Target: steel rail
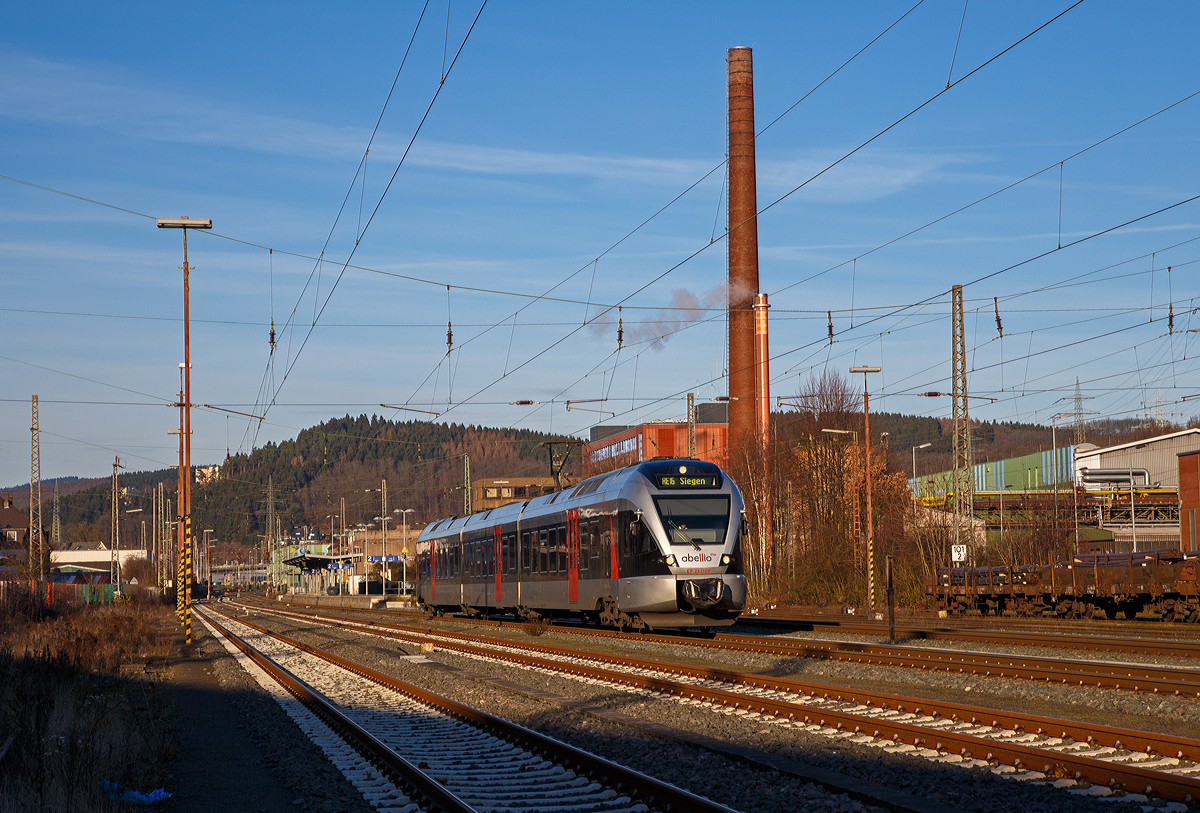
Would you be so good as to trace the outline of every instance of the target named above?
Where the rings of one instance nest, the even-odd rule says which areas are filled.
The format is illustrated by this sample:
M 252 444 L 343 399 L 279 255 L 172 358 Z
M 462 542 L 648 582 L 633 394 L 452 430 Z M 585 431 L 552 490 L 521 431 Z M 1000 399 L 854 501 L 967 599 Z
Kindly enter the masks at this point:
M 1054 752 L 1014 743 L 1002 742 L 950 731 L 938 731 L 906 723 L 860 716 L 837 711 L 812 709 L 784 701 L 752 696 L 652 677 L 611 671 L 603 668 L 564 663 L 526 655 L 521 660 L 537 667 L 644 690 L 670 694 L 830 728 L 892 739 L 898 743 L 956 753 L 968 758 L 994 759 L 1016 766 L 1041 766 L 1045 774 L 1064 773 L 1098 784 L 1121 788 L 1130 792 L 1154 793 L 1169 800 L 1188 802 L 1194 797 L 1200 798 L 1200 779 L 1167 774 L 1131 765 L 1116 764 L 1064 752 Z M 445 648 L 501 657 L 495 650 L 483 650 L 464 644 L 441 644 Z M 295 643 L 276 633 L 268 633 L 317 654 L 320 650 Z M 417 629 L 416 634 L 442 634 Z
M 210 613 L 202 610 L 198 613 L 249 658 L 315 714 L 342 738 L 384 773 L 427 800 L 444 813 L 476 813 L 475 809 L 349 718 L 333 702 L 250 645 L 212 618 Z
M 325 623 L 341 628 L 398 638 L 433 634 L 467 642 L 496 644 L 528 652 L 587 660 L 775 691 L 785 691 L 845 701 L 950 719 L 1013 729 L 1066 738 L 1137 751 L 1160 753 L 1200 763 L 1200 740 L 1026 714 L 858 689 L 707 667 L 703 667 L 534 643 L 496 639 L 465 633 L 426 630 L 373 623 L 369 631 L 362 628 L 367 622 L 343 623 L 333 618 L 314 616 Z M 513 661 L 509 653 L 478 647 L 467 647 L 464 651 Z M 272 610 L 272 612 L 304 620 L 310 615 Z
M 957 650 L 930 649 L 841 641 L 762 640 L 755 636 L 739 636 L 723 634 L 706 643 L 715 648 L 821 659 L 863 662 L 880 665 L 939 670 L 985 676 L 1022 678 L 1145 692 L 1200 696 L 1200 670 L 1109 662 L 1097 662 Z
M 633 633 L 636 639 L 659 643 L 823 660 L 833 660 L 887 666 L 962 673 L 988 677 L 1001 677 L 1091 686 L 1156 694 L 1161 693 L 1200 697 L 1200 669 L 1152 666 L 1144 664 L 1100 663 L 1077 660 L 911 647 L 857 642 L 775 638 L 719 633 L 713 638 Z M 569 634 L 618 639 L 628 634 L 613 630 L 557 624 L 554 630 Z M 522 622 L 446 619 L 452 622 L 483 626 L 521 628 Z M 390 611 L 370 610 L 368 614 L 395 617 Z
M 989 629 L 985 627 L 935 627 L 911 625 L 907 626 L 896 625 L 897 638 L 921 640 L 950 640 L 983 643 L 1119 652 L 1148 655 L 1200 658 L 1200 640 L 1188 638 L 1174 639 L 1136 638 L 1086 632 L 1041 631 L 1032 629 L 1011 630 Z M 792 618 L 781 616 L 741 616 L 739 625 L 788 630 L 853 634 L 884 637 L 887 633 L 887 623 L 876 621 L 837 621 L 806 617 Z
M 730 808 L 519 725 L 371 669 L 364 665 L 272 631 L 241 618 L 234 618 L 240 623 L 385 687 L 431 706 L 533 753 L 540 753 L 560 765 L 569 766 L 596 779 L 603 779 L 616 784 L 615 788 L 636 794 L 647 804 L 665 811 L 694 811 L 698 813 L 737 813 Z M 215 607 L 214 612 L 228 615 Z

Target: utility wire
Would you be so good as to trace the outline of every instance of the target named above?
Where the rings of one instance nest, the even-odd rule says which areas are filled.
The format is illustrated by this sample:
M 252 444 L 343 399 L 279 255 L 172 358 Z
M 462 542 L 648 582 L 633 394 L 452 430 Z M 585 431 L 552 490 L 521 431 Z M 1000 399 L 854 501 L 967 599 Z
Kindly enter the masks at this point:
M 438 86 L 387 184 L 363 227 L 362 232 L 344 263 L 335 281 L 319 311 L 315 314 L 313 322 L 296 352 L 290 361 L 269 403 L 264 405 L 263 418 L 267 414 L 289 377 L 312 334 L 313 327 L 320 318 L 334 294 L 361 242 L 361 238 L 371 226 L 413 145 L 428 118 L 444 86 L 445 79 L 448 78 L 487 4 L 487 0 L 483 0 L 479 10 Z

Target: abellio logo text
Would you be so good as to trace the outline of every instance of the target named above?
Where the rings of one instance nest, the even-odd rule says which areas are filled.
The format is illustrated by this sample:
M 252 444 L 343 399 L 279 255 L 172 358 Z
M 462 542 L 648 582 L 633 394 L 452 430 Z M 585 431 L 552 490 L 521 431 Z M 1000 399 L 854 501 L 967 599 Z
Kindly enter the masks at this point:
M 680 558 L 681 563 L 685 564 L 706 563 L 711 563 L 718 557 L 714 554 L 700 552 L 698 553 L 691 553 L 683 554 Z

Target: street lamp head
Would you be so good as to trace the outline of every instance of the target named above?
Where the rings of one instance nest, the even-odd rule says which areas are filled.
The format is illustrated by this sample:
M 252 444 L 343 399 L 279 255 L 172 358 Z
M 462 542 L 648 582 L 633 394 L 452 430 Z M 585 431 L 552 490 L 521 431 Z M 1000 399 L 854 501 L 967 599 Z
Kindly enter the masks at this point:
M 922 449 L 930 447 L 933 444 L 930 442 L 928 442 L 915 447 L 917 449 Z
M 877 373 L 881 372 L 881 367 L 877 366 L 856 366 L 849 369 L 850 373 Z
M 156 223 L 158 228 L 175 228 L 212 229 L 212 224 L 211 219 L 190 218 L 186 216 L 182 216 L 178 218 L 157 218 Z

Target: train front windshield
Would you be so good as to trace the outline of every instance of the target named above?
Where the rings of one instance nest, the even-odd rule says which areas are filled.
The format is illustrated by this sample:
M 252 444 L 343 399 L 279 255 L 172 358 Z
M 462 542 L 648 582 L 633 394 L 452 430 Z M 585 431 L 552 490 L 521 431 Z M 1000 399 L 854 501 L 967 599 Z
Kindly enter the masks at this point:
M 655 503 L 672 545 L 724 545 L 729 520 L 730 502 L 729 496 L 711 497 L 680 497 L 655 497 Z

